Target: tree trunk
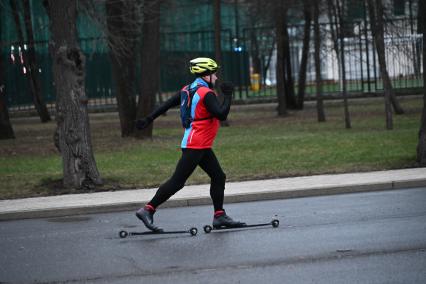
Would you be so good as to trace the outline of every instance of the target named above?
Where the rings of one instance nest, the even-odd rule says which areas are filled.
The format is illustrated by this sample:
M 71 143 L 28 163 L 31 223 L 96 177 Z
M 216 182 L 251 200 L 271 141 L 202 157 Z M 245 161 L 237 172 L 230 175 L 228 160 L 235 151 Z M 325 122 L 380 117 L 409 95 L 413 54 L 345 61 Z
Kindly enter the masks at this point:
M 42 123 L 45 122 L 52 121 L 50 116 L 42 95 L 41 82 L 39 76 L 35 50 L 34 43 L 34 37 L 32 24 L 31 13 L 31 9 L 29 0 L 23 0 L 24 12 L 24 19 L 28 43 L 28 53 L 26 57 L 27 60 L 26 63 L 32 94 L 34 104 Z
M 160 48 L 160 1 L 156 0 L 146 0 L 144 3 L 144 21 L 142 31 L 143 37 L 141 55 L 141 93 L 139 98 L 137 114 L 137 118 L 145 117 L 153 111 L 155 104 L 155 98 L 159 88 L 159 84 L 160 70 L 159 66 Z M 150 126 L 142 130 L 136 131 L 136 137 L 141 138 L 152 138 L 153 124 L 150 124 Z
M 262 66 L 262 58 L 265 56 L 261 54 L 260 46 L 261 44 L 258 39 L 259 37 L 258 28 L 257 28 L 260 24 L 261 18 L 265 19 L 265 7 L 269 5 L 259 0 L 253 0 L 248 2 L 249 7 L 247 16 L 251 19 L 248 23 L 248 34 L 250 46 L 251 68 L 252 66 L 251 74 L 259 74 L 259 87 L 261 90 L 263 83 L 264 79 L 263 75 Z
M 344 29 L 343 14 L 343 8 L 338 10 L 339 23 L 340 53 L 341 61 L 340 59 L 341 65 L 342 87 L 342 92 L 344 104 L 344 108 L 345 126 L 346 130 L 351 128 L 351 122 L 348 103 L 347 86 L 346 73 L 345 52 L 344 34 L 343 29 Z M 341 6 L 344 7 L 344 5 Z
M 386 120 L 387 129 L 392 129 L 393 125 L 391 113 L 390 108 L 388 111 L 388 105 L 392 104 L 396 114 L 403 114 L 404 112 L 402 108 L 398 102 L 395 94 L 393 90 L 392 84 L 387 70 L 385 54 L 384 33 L 384 12 L 382 0 L 367 0 L 370 18 L 370 23 L 379 63 L 379 68 L 383 82 L 385 95 L 386 115 L 387 119 Z
M 312 16 L 311 9 L 311 0 L 303 0 L 304 20 L 305 21 L 304 28 L 304 34 L 302 52 L 301 62 L 300 66 L 298 84 L 298 94 L 297 96 L 298 100 L 297 105 L 299 109 L 304 109 L 304 103 L 306 83 L 307 67 L 309 56 L 310 43 L 311 25 Z
M 250 29 L 250 35 L 251 51 L 252 61 L 253 73 L 255 74 L 259 74 L 260 78 L 259 79 L 259 83 L 260 85 L 263 81 L 262 66 L 262 62 L 260 56 L 259 44 L 255 28 Z
M 322 122 L 326 121 L 323 103 L 323 92 L 322 88 L 321 67 L 320 54 L 321 38 L 319 22 L 319 5 L 318 1 L 314 1 L 313 9 L 314 25 L 314 56 L 315 66 L 316 88 L 317 110 L 318 122 Z
M 345 2 L 342 0 L 328 0 L 328 6 L 330 22 L 332 37 L 337 58 L 338 58 L 339 68 L 341 78 L 343 102 L 344 107 L 345 129 L 351 129 L 351 123 L 348 104 L 347 91 L 346 68 L 345 57 L 344 28 L 343 9 L 345 6 Z
M 215 34 L 214 36 L 215 56 L 215 61 L 219 64 L 217 65 L 222 66 L 222 58 L 221 35 L 221 0 L 214 0 L 213 7 L 214 30 Z M 216 90 L 218 90 L 218 85 L 219 87 L 220 82 L 223 82 L 223 73 L 221 67 L 217 72 L 218 80 L 215 85 L 216 85 Z M 230 121 L 226 120 L 224 121 L 220 121 L 220 125 L 224 127 L 226 127 L 230 126 L 229 122 Z M 223 96 L 220 92 L 216 92 L 219 94 L 219 98 L 221 102 L 222 102 L 224 98 Z
M 5 139 L 15 139 L 14 131 L 10 122 L 7 104 L 6 99 L 6 90 L 3 78 L 4 80 L 3 73 L 3 69 L 1 69 L 0 72 L 1 72 L 0 77 L 0 140 Z M 0 69 L 1 67 L 1 62 L 0 64 Z
M 213 7 L 214 30 L 215 32 L 214 39 L 215 57 L 215 61 L 219 64 L 217 65 L 222 66 L 222 57 L 221 36 L 221 0 L 214 0 Z M 220 67 L 217 73 L 219 80 L 220 81 L 224 81 L 222 77 L 223 73 Z
M 283 19 L 284 26 L 283 30 L 284 34 L 284 54 L 285 70 L 284 74 L 285 78 L 285 88 L 286 102 L 287 108 L 296 109 L 296 102 L 294 90 L 294 83 L 292 71 L 291 59 L 290 42 L 288 30 L 288 15 L 287 17 L 288 9 L 286 5 L 285 12 L 283 13 L 284 17 L 284 21 Z
M 135 30 L 134 26 L 136 20 L 132 16 L 134 12 L 134 2 L 122 0 L 108 0 L 105 2 L 107 15 L 108 41 L 110 48 L 110 55 L 112 66 L 112 75 L 116 84 L 116 96 L 122 137 L 132 136 L 135 130 L 136 108 L 136 100 L 134 96 L 135 92 L 135 69 L 136 71 L 135 61 L 137 34 L 133 34 Z
M 88 99 L 85 92 L 85 58 L 78 45 L 76 24 L 77 14 L 77 2 L 69 0 L 49 0 L 47 6 L 48 13 L 50 18 L 50 28 L 51 38 L 48 46 L 52 57 L 52 68 L 56 93 L 56 116 L 57 128 L 55 134 L 55 144 L 62 156 L 63 168 L 63 185 L 67 188 L 91 188 L 102 183 L 93 154 L 89 121 L 87 109 Z
M 426 166 L 426 71 L 426 28 L 426 3 L 423 1 L 419 1 L 419 26 L 422 27 L 418 30 L 421 30 L 423 34 L 423 80 L 424 84 L 423 89 L 423 109 L 421 119 L 421 123 L 419 131 L 419 141 L 417 147 L 417 161 L 420 166 Z
M 376 51 L 378 56 L 380 72 L 384 83 L 385 112 L 386 118 L 386 129 L 390 130 L 393 129 L 393 120 L 391 108 L 390 93 L 393 89 L 389 89 L 389 82 L 390 82 L 386 67 L 386 64 L 384 50 L 384 38 L 383 21 L 379 20 L 384 16 L 380 13 L 379 13 L 377 5 L 380 0 L 367 0 L 370 20 L 371 29 L 376 48 Z
M 30 88 L 30 93 L 35 107 L 38 114 L 40 118 L 41 122 L 47 122 L 51 120 L 51 119 L 46 106 L 43 100 L 41 92 L 41 83 L 37 73 L 38 71 L 35 54 L 34 45 L 34 39 L 32 27 L 30 7 L 28 0 L 23 0 L 24 20 L 27 35 L 28 39 L 28 51 L 22 50 L 23 61 L 23 65 L 26 69 Z M 20 45 L 24 45 L 25 41 L 20 18 L 18 11 L 17 2 L 13 0 L 10 0 L 10 4 L 14 18 L 16 29 L 18 34 L 18 38 Z
M 3 65 L 3 57 L 0 53 L 0 139 L 14 139 L 15 137 L 14 132 L 12 126 L 10 122 L 8 110 L 6 97 L 7 91 L 5 81 L 5 76 L 4 71 L 5 69 Z M 1 28 L 0 30 L 0 44 L 2 41 Z M 0 18 L 0 27 L 4 19 Z
M 421 72 L 421 66 L 420 51 L 418 47 L 418 44 L 416 42 L 411 44 L 411 45 L 413 52 L 413 56 L 412 56 L 414 71 L 415 76 L 420 76 Z M 413 0 L 409 0 L 409 13 L 410 29 L 410 33 L 415 35 L 416 31 L 414 29 L 414 25 L 413 4 Z M 420 11 L 420 9 L 418 9 L 418 14 Z M 417 33 L 421 33 L 418 30 Z M 423 1 L 417 1 L 419 2 Z M 420 7 L 420 3 L 419 4 Z
M 275 22 L 276 28 L 275 26 L 277 45 L 277 55 L 276 78 L 277 83 L 278 113 L 279 116 L 287 116 L 287 110 L 285 92 L 285 64 L 284 43 L 285 45 L 284 38 L 284 14 L 285 10 L 283 0 L 281 0 L 277 3 L 276 12 Z

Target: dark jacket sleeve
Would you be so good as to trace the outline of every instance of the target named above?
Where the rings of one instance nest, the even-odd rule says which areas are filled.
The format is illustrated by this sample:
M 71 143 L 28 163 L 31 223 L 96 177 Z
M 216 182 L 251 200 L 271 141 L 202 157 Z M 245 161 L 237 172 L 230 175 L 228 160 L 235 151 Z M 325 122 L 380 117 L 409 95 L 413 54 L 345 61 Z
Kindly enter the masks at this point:
M 180 105 L 180 92 L 177 93 L 162 104 L 158 107 L 150 114 L 149 113 L 148 117 L 153 120 L 157 118 L 159 116 L 165 113 L 171 108 Z
M 226 120 L 229 113 L 232 99 L 232 96 L 224 96 L 224 100 L 221 106 L 219 102 L 216 95 L 212 92 L 208 92 L 205 96 L 204 101 L 205 106 L 208 111 L 215 117 L 222 121 Z

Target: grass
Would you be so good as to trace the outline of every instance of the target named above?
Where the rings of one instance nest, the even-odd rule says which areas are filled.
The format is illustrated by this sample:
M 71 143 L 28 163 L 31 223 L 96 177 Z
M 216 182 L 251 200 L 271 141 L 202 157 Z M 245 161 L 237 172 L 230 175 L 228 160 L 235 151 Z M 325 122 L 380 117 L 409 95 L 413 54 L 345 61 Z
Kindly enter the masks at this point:
M 229 181 L 334 173 L 353 172 L 415 167 L 415 157 L 422 102 L 422 97 L 401 97 L 400 101 L 406 112 L 404 115 L 394 116 L 394 130 L 385 130 L 384 106 L 383 99 L 379 98 L 350 100 L 350 109 L 352 126 L 350 130 L 344 128 L 343 111 L 341 103 L 336 101 L 325 101 L 325 107 L 327 122 L 317 123 L 315 104 L 310 104 L 302 111 L 292 112 L 286 117 L 277 117 L 274 104 L 233 106 L 229 119 L 232 127 L 221 127 L 215 143 L 214 150 L 227 176 Z M 106 185 L 95 190 L 116 190 L 128 188 L 145 188 L 156 187 L 167 179 L 173 171 L 180 154 L 179 148 L 182 132 L 177 111 L 171 111 L 169 115 L 160 117 L 155 123 L 154 136 L 152 140 L 139 140 L 132 138 L 121 138 L 117 113 L 91 114 L 92 137 L 96 161 Z M 33 196 L 40 196 L 73 192 L 61 188 L 62 165 L 60 157 L 53 144 L 53 134 L 55 122 L 41 124 L 37 118 L 14 118 L 12 121 L 17 139 L 0 141 L 0 199 L 19 198 Z M 198 168 L 188 182 L 192 184 L 209 182 L 208 176 Z

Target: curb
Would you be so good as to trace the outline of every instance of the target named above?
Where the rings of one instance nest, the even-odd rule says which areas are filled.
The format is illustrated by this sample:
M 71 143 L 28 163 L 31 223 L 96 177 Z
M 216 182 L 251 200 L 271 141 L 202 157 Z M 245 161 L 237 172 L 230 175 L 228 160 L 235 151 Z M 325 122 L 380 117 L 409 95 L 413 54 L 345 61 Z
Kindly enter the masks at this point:
M 410 188 L 422 187 L 426 186 L 426 177 L 420 179 L 404 180 L 374 183 L 342 186 L 321 186 L 308 188 L 289 190 L 282 190 L 278 189 L 273 191 L 254 192 L 242 194 L 230 194 L 225 196 L 225 203 L 234 203 L 296 198 L 322 196 L 353 193 L 372 192 Z M 139 208 L 141 204 L 148 201 L 140 200 L 135 201 L 120 202 L 96 205 L 72 206 L 43 209 L 24 210 L 4 212 L 0 212 L 0 221 L 40 218 L 61 217 L 73 215 L 80 215 L 124 211 L 135 210 Z M 206 205 L 210 205 L 211 201 L 210 197 L 202 196 L 201 197 L 181 198 L 173 198 L 169 200 L 161 206 L 162 208 L 181 207 Z

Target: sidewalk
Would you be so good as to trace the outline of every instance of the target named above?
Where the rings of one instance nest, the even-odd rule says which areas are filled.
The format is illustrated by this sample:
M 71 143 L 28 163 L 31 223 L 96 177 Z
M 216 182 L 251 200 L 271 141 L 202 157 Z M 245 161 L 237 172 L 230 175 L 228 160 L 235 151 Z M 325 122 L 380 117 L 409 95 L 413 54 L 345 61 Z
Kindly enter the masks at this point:
M 348 193 L 399 189 L 426 186 L 426 168 L 409 169 L 330 175 L 323 175 L 239 182 L 231 182 L 226 184 L 225 197 L 225 203 L 278 199 Z M 135 210 L 150 200 L 156 191 L 155 189 L 140 189 L 109 192 L 64 195 L 47 197 L 41 197 L 11 200 L 0 200 L 0 220 L 7 220 L 31 218 L 53 217 L 82 214 L 130 210 Z M 196 185 L 185 187 L 161 207 L 169 207 L 190 206 L 211 204 L 209 193 L 209 185 Z

